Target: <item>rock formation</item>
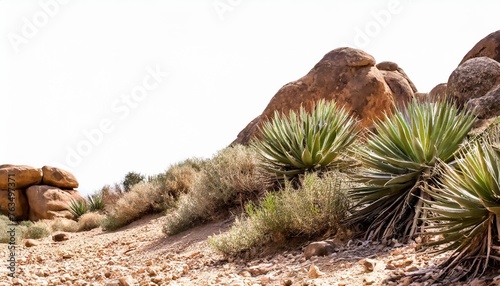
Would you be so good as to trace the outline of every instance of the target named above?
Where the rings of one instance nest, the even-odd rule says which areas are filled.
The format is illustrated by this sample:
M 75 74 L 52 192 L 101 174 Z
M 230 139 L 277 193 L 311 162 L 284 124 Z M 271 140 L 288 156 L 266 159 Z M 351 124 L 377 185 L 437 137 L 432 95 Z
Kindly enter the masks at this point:
M 43 175 L 43 179 L 42 183 L 45 185 L 49 185 L 61 188 L 69 189 L 78 188 L 78 183 L 74 175 L 67 171 L 57 168 L 49 166 L 44 166 L 42 169 Z
M 476 125 L 484 127 L 500 115 L 500 30 L 490 34 L 478 42 L 464 57 L 457 68 L 453 71 L 448 80 L 446 91 L 448 97 L 458 103 L 458 106 L 468 108 L 476 116 L 480 119 Z
M 5 164 L 0 166 L 0 189 L 5 190 L 9 189 L 9 182 L 8 175 L 13 175 L 12 179 L 15 178 L 15 188 L 21 189 L 27 187 L 31 185 L 39 184 L 42 180 L 43 174 L 41 168 L 34 168 L 29 166 Z
M 460 63 L 459 66 L 466 62 L 468 60 L 472 58 L 479 57 L 488 57 L 495 60 L 495 61 L 500 62 L 500 30 L 490 34 L 478 42 L 464 57 Z
M 361 127 L 371 127 L 376 119 L 381 118 L 385 112 L 391 112 L 394 105 L 401 106 L 413 98 L 416 88 L 403 71 L 397 64 L 390 62 L 383 62 L 376 66 L 374 58 L 363 51 L 351 48 L 338 48 L 326 54 L 312 69 L 308 74 L 297 80 L 284 85 L 274 96 L 264 111 L 241 131 L 233 144 L 248 144 L 251 139 L 258 134 L 258 129 L 261 124 L 274 116 L 275 111 L 286 114 L 291 110 L 298 111 L 301 105 L 310 110 L 317 100 L 323 99 L 336 101 L 339 106 L 344 106 L 354 115 L 359 118 Z
M 28 219 L 34 221 L 42 219 L 50 219 L 59 217 L 72 218 L 73 216 L 68 210 L 69 203 L 73 200 L 84 200 L 78 191 L 73 189 L 78 187 L 78 183 L 74 175 L 67 171 L 57 168 L 49 166 L 45 166 L 41 169 L 28 166 L 16 165 L 0 165 L 0 213 L 8 216 L 13 220 L 19 221 Z M 16 183 L 9 188 L 9 173 L 11 176 L 11 183 Z

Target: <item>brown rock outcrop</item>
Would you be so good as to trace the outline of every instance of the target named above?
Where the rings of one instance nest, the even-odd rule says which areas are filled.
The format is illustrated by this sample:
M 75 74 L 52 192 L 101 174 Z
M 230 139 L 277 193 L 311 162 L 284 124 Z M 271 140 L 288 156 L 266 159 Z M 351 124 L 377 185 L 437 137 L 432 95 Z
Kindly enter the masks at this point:
M 65 189 L 69 189 L 78 188 L 78 182 L 73 174 L 67 171 L 55 167 L 47 166 L 43 166 L 42 169 L 43 175 L 42 184 L 49 185 Z
M 431 102 L 436 102 L 445 99 L 447 91 L 447 83 L 441 83 L 437 85 L 428 93 L 427 100 Z
M 3 190 L 2 188 L 0 191 L 0 214 L 6 215 L 9 219 L 17 221 L 27 220 L 28 216 L 29 206 L 24 190 L 20 189 L 15 189 L 10 191 L 10 193 L 8 189 Z
M 41 219 L 51 219 L 60 217 L 69 218 L 69 219 L 73 218 L 73 214 L 68 209 L 69 205 L 72 200 L 83 200 L 78 191 L 72 190 L 62 190 L 56 187 L 45 185 L 37 185 L 29 187 L 26 191 L 26 194 L 30 208 L 29 213 L 29 219 L 32 221 L 37 221 Z
M 15 189 L 22 189 L 35 184 L 39 184 L 42 179 L 42 171 L 40 168 L 36 168 L 29 166 L 21 165 L 17 165 L 5 164 L 0 166 L 0 189 L 5 189 L 6 191 L 9 187 L 9 183 L 15 183 Z M 13 174 L 15 176 L 11 176 L 11 181 L 9 182 L 9 174 Z
M 490 34 L 478 42 L 464 57 L 460 63 L 459 66 L 466 62 L 468 60 L 472 58 L 479 57 L 487 57 L 493 59 L 498 62 L 500 62 L 500 30 Z
M 302 104 L 309 111 L 319 99 L 324 99 L 328 101 L 335 100 L 339 106 L 343 106 L 359 119 L 361 127 L 371 127 L 376 119 L 381 118 L 385 112 L 390 112 L 394 105 L 401 105 L 409 101 L 414 95 L 416 89 L 404 72 L 397 64 L 389 62 L 380 63 L 381 70 L 375 66 L 375 59 L 363 51 L 351 48 L 338 48 L 326 54 L 312 69 L 308 74 L 298 80 L 286 84 L 276 93 L 260 116 L 255 119 L 244 129 L 239 133 L 237 139 L 232 143 L 247 144 L 258 132 L 258 127 L 265 121 L 271 119 L 276 111 L 286 114 L 291 110 L 297 111 Z

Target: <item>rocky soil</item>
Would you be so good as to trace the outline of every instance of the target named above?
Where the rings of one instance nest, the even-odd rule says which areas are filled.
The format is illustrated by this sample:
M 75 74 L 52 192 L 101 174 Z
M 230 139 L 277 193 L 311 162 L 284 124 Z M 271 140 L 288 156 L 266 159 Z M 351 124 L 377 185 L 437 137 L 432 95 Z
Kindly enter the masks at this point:
M 416 252 L 417 244 L 402 245 L 394 242 L 389 246 L 354 240 L 337 246 L 335 252 L 326 257 L 316 257 L 306 260 L 301 247 L 296 247 L 296 250 L 282 251 L 259 258 L 245 260 L 241 258 L 225 258 L 210 248 L 206 238 L 230 227 L 230 221 L 207 224 L 171 237 L 166 237 L 162 232 L 164 217 L 151 215 L 122 229 L 114 232 L 104 232 L 100 229 L 81 233 L 70 233 L 68 241 L 54 242 L 51 237 L 35 241 L 36 246 L 27 247 L 22 244 L 16 250 L 17 259 L 16 279 L 9 278 L 6 263 L 8 252 L 6 244 L 0 244 L 1 254 L 0 285 L 185 285 L 362 285 L 431 285 L 429 278 L 436 273 L 431 271 L 420 280 L 404 275 L 410 272 L 432 269 L 444 256 L 429 256 Z M 491 279 L 475 280 L 471 285 L 500 285 L 496 280 Z

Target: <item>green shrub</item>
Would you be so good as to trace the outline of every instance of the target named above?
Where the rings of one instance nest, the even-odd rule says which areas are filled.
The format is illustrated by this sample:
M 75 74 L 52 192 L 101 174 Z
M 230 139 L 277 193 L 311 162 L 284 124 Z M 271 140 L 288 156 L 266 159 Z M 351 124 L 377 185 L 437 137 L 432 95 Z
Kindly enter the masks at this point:
M 135 185 L 145 180 L 145 176 L 139 173 L 133 172 L 128 172 L 125 176 L 122 182 L 123 187 L 125 192 L 129 192 L 132 188 Z
M 202 222 L 211 220 L 220 216 L 225 216 L 230 208 L 237 206 L 243 207 L 246 201 L 257 198 L 263 192 L 267 186 L 258 169 L 258 162 L 257 155 L 253 149 L 245 146 L 237 145 L 239 146 L 229 147 L 219 152 L 210 160 L 205 163 L 198 178 L 194 181 L 192 190 L 187 193 L 180 196 L 175 209 L 169 212 L 166 223 L 164 227 L 164 232 L 168 234 L 174 234 L 187 229 Z
M 339 108 L 334 101 L 327 103 L 323 100 L 319 100 L 311 112 L 307 112 L 305 108 L 301 107 L 299 113 L 291 110 L 287 117 L 276 112 L 272 121 L 265 122 L 261 130 L 262 138 L 252 142 L 261 156 L 264 168 L 280 177 L 293 178 L 300 174 L 327 170 L 339 166 L 340 158 L 343 151 L 355 141 L 357 133 L 357 124 L 344 108 Z
M 329 173 L 322 178 L 313 173 L 305 176 L 302 186 L 297 190 L 290 184 L 286 184 L 284 189 L 279 192 L 268 193 L 258 205 L 252 202 L 248 203 L 245 208 L 247 214 L 243 219 L 238 219 L 229 231 L 209 238 L 210 245 L 226 255 L 234 255 L 254 247 L 263 245 L 273 240 L 300 236 L 309 238 L 327 233 L 334 234 L 341 228 L 340 222 L 346 218 L 349 202 L 346 189 L 341 185 L 348 184 L 344 174 L 338 173 Z
M 444 165 L 444 173 L 442 181 L 438 188 L 433 188 L 430 193 L 433 200 L 427 200 L 428 208 L 434 215 L 426 220 L 430 225 L 426 227 L 427 235 L 440 238 L 436 241 L 427 243 L 426 246 L 445 245 L 439 252 L 453 251 L 451 256 L 439 266 L 444 270 L 440 274 L 444 277 L 454 280 L 466 277 L 470 280 L 481 275 L 490 267 L 494 269 L 498 268 L 500 253 L 500 243 L 497 239 L 500 235 L 500 150 L 493 147 L 488 144 L 482 145 L 475 143 L 468 152 L 462 152 L 462 156 L 458 159 L 456 168 Z
M 375 124 L 375 132 L 369 135 L 366 145 L 361 147 L 358 153 L 359 159 L 368 170 L 357 177 L 368 186 L 351 190 L 352 197 L 358 201 L 353 213 L 348 222 L 353 224 L 360 223 L 367 225 L 366 238 L 384 240 L 394 238 L 406 241 L 414 236 L 421 223 L 419 219 L 426 216 L 426 212 L 422 207 L 424 198 L 428 197 L 427 190 L 435 183 L 438 165 L 450 163 L 454 160 L 454 156 L 461 147 L 474 121 L 474 117 L 465 111 L 458 110 L 454 105 L 445 102 L 433 103 L 422 103 L 412 102 L 406 109 L 398 110 L 391 116 L 386 116 L 384 120 Z
M 89 211 L 89 207 L 87 201 L 83 200 L 72 200 L 69 205 L 69 210 L 73 215 L 76 218 L 78 218 Z

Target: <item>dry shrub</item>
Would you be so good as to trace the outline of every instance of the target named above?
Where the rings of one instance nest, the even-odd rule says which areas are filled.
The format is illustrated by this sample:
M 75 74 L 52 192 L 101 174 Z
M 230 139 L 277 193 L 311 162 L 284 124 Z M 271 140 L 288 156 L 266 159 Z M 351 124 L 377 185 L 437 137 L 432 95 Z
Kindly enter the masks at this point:
M 141 182 L 141 183 L 134 185 L 131 190 L 123 195 L 113 206 L 103 223 L 103 228 L 109 230 L 113 230 L 128 224 L 135 220 L 136 220 L 147 214 L 160 212 L 164 210 L 164 201 L 160 187 L 156 184 L 148 182 Z
M 209 242 L 212 247 L 226 255 L 235 255 L 242 251 L 265 244 L 276 238 L 304 237 L 308 238 L 328 234 L 335 234 L 341 227 L 340 222 L 345 219 L 350 204 L 347 194 L 347 179 L 345 175 L 340 173 L 331 173 L 320 179 L 316 174 L 312 173 L 305 176 L 300 189 L 296 189 L 288 183 L 282 191 L 268 193 L 258 205 L 252 202 L 246 205 L 246 215 L 236 221 L 232 228 L 226 233 L 210 237 Z
M 77 225 L 77 230 L 80 231 L 87 231 L 100 227 L 104 219 L 104 216 L 99 214 L 95 212 L 91 212 L 83 215 L 79 218 Z
M 78 231 L 78 224 L 76 221 L 64 218 L 57 218 L 50 222 L 51 230 L 51 232 L 55 232 L 59 231 L 66 232 L 74 232 Z
M 175 210 L 167 215 L 167 221 L 164 227 L 164 232 L 168 234 L 174 234 L 189 228 L 204 221 L 210 220 L 227 214 L 228 210 L 236 206 L 242 206 L 246 201 L 257 198 L 264 191 L 267 186 L 259 171 L 257 155 L 253 149 L 240 145 L 229 147 L 220 151 L 210 160 L 204 164 L 198 179 L 194 181 L 191 191 L 180 196 Z
M 194 182 L 196 181 L 198 177 L 200 172 L 189 165 L 177 165 L 172 167 L 166 172 L 165 187 L 167 194 L 173 195 L 171 197 L 178 198 L 182 194 L 187 193 L 192 190 Z
M 51 233 L 51 226 L 52 222 L 49 220 L 40 220 L 28 226 L 26 231 L 24 234 L 24 238 L 34 239 L 38 239 L 46 237 L 50 235 Z

